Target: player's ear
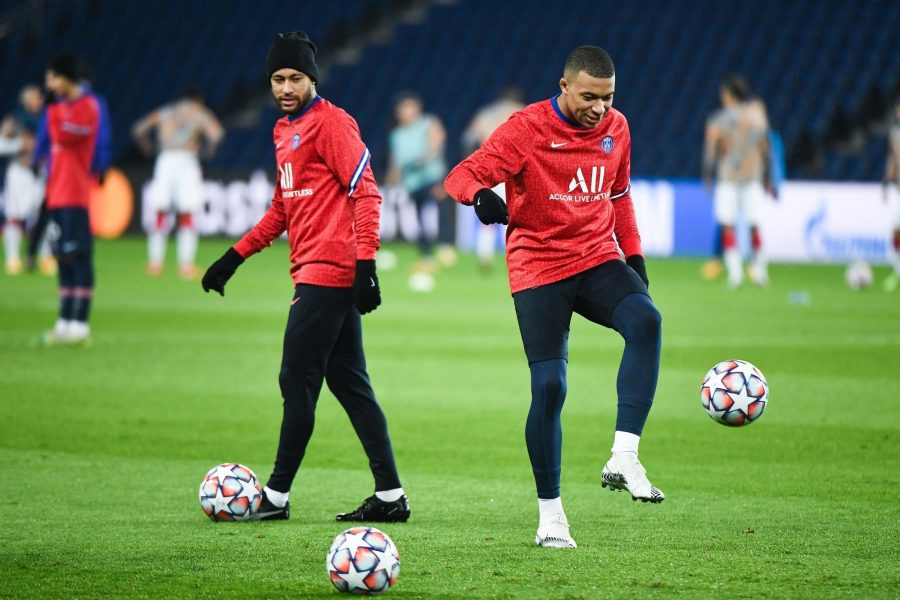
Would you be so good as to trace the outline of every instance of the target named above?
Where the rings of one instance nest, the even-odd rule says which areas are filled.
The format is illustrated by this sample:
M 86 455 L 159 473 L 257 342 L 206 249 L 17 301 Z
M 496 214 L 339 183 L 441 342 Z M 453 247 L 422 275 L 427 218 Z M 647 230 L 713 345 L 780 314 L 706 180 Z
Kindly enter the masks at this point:
M 564 75 L 559 81 L 559 84 L 561 92 L 564 93 L 567 91 L 569 83 L 565 77 Z

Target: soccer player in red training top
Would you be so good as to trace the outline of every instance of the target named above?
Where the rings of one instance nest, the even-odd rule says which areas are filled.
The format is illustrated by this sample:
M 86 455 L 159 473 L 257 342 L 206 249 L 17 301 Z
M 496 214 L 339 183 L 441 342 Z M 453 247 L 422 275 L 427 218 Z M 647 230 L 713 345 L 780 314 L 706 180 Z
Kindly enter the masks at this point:
M 47 108 L 46 122 L 51 145 L 46 199 L 52 228 L 50 234 L 58 266 L 60 313 L 53 330 L 45 334 L 43 340 L 47 343 L 79 344 L 88 343 L 90 336 L 88 320 L 94 284 L 94 272 L 92 260 L 93 244 L 88 211 L 92 179 L 91 168 L 94 155 L 100 119 L 100 108 L 96 98 L 87 92 L 79 82 L 79 62 L 75 55 L 69 53 L 58 56 L 48 67 L 46 73 L 46 87 L 58 99 Z
M 536 483 L 540 518 L 535 542 L 543 547 L 576 548 L 560 498 L 561 440 L 560 414 L 566 394 L 567 343 L 572 312 L 619 332 L 626 342 L 617 380 L 618 412 L 612 455 L 601 473 L 602 486 L 629 491 L 633 498 L 658 503 L 665 495 L 650 483 L 638 458 L 638 442 L 655 393 L 659 366 L 661 317 L 649 298 L 646 271 L 629 190 L 631 141 L 626 118 L 612 107 L 615 84 L 614 64 L 601 47 L 581 46 L 572 51 L 566 61 L 559 95 L 516 112 L 476 152 L 453 169 L 445 181 L 447 191 L 463 204 L 473 204 L 482 223 L 507 223 L 507 257 L 511 290 L 531 375 L 532 401 L 526 424 L 526 441 Z M 508 206 L 489 188 L 505 181 Z M 619 259 L 619 247 L 626 254 L 625 263 Z
M 289 519 L 288 494 L 313 431 L 315 409 L 323 379 L 345 409 L 369 459 L 377 490 L 357 510 L 336 516 L 338 521 L 406 521 L 411 513 L 397 473 L 386 421 L 376 399 L 366 370 L 360 315 L 372 311 L 382 302 L 375 267 L 381 199 L 369 162 L 370 156 L 353 117 L 315 93 L 318 76 L 315 45 L 300 31 L 276 35 L 267 55 L 266 68 L 274 98 L 285 116 L 274 125 L 274 145 L 278 174 L 272 205 L 257 225 L 208 269 L 201 281 L 204 291 L 215 290 L 224 296 L 224 286 L 240 264 L 287 231 L 291 252 L 291 274 L 296 285 L 288 316 L 279 381 L 284 402 L 280 439 L 274 469 L 264 489 L 264 497 L 254 519 Z

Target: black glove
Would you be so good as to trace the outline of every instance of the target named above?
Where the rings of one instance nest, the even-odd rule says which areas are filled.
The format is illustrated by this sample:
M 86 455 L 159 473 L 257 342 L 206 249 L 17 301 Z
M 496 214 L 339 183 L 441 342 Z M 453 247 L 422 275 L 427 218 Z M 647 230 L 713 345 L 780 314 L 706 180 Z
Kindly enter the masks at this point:
M 643 256 L 636 254 L 626 258 L 625 263 L 635 271 L 649 289 L 649 283 L 646 270 L 645 263 Z
M 213 263 L 207 270 L 202 279 L 201 283 L 204 291 L 208 293 L 212 289 L 224 297 L 224 289 L 225 285 L 245 259 L 232 247 L 227 250 L 224 255 Z
M 481 222 L 486 225 L 495 224 L 509 224 L 509 213 L 508 208 L 503 199 L 489 188 L 481 188 L 475 195 L 473 204 L 475 209 L 476 214 Z
M 356 267 L 356 273 L 353 288 L 353 299 L 355 305 L 361 314 L 366 314 L 376 309 L 381 303 L 381 297 L 379 284 L 376 272 L 376 265 L 375 260 L 357 260 Z

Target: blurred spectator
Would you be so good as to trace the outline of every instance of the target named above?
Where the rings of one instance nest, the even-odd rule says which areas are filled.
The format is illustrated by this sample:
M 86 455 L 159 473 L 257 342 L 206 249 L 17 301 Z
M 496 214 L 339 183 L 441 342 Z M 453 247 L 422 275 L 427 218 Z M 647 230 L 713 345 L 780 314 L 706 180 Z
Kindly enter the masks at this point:
M 215 115 L 206 107 L 203 94 L 200 90 L 188 89 L 181 99 L 156 109 L 135 123 L 131 134 L 144 154 L 151 155 L 155 149 L 159 151 L 155 164 L 153 178 L 153 192 L 149 200 L 158 215 L 148 237 L 148 275 L 157 276 L 162 275 L 166 248 L 166 227 L 168 213 L 174 211 L 177 216 L 176 244 L 180 277 L 193 280 L 200 274 L 195 263 L 198 235 L 193 222 L 194 214 L 202 208 L 203 192 L 203 180 L 198 154 L 211 158 L 224 136 L 224 130 Z M 151 140 L 150 135 L 153 130 L 156 134 L 156 146 Z
M 768 272 L 759 231 L 759 225 L 761 206 L 765 198 L 765 185 L 770 187 L 770 165 L 768 142 L 768 122 L 765 107 L 761 100 L 752 96 L 749 85 L 741 76 L 731 75 L 721 82 L 720 91 L 722 108 L 712 115 L 707 124 L 703 160 L 703 178 L 709 190 L 715 178 L 714 205 L 715 217 L 720 226 L 724 261 L 730 287 L 737 288 L 743 283 L 743 259 L 736 240 L 735 227 L 741 215 L 750 228 L 752 255 L 750 270 L 753 282 L 761 286 L 768 284 Z
M 510 86 L 501 91 L 497 98 L 478 110 L 463 133 L 462 140 L 463 148 L 466 154 L 470 154 L 479 148 L 484 141 L 503 123 L 514 113 L 524 108 L 522 92 L 518 87 Z M 490 225 L 479 224 L 476 240 L 476 250 L 479 262 L 482 268 L 489 269 L 493 264 L 497 244 L 496 235 L 505 232 L 505 226 L 500 224 Z M 492 189 L 505 200 L 505 184 L 500 183 Z
M 5 176 L 5 212 L 6 222 L 3 229 L 6 273 L 12 275 L 20 274 L 24 268 L 19 252 L 26 224 L 33 224 L 40 210 L 44 191 L 44 183 L 37 173 L 31 169 L 31 155 L 35 147 L 37 131 L 43 104 L 43 97 L 39 86 L 29 85 L 21 90 L 19 104 L 13 112 L 5 118 L 0 126 L 0 154 L 10 157 Z M 55 274 L 55 266 L 49 250 L 49 245 L 45 243 L 42 252 L 42 269 L 49 274 Z
M 400 94 L 395 103 L 396 124 L 389 135 L 390 161 L 387 179 L 389 183 L 401 185 L 410 195 L 416 205 L 419 223 L 419 238 L 420 260 L 415 267 L 410 282 L 411 288 L 427 292 L 434 286 L 433 275 L 436 269 L 433 258 L 434 232 L 425 218 L 429 210 L 439 203 L 446 208 L 440 212 L 439 220 L 440 240 L 443 246 L 438 256 L 443 264 L 450 265 L 455 259 L 455 253 L 452 248 L 453 234 L 447 231 L 453 217 L 454 203 L 445 200 L 446 196 L 443 186 L 443 179 L 447 171 L 445 156 L 446 131 L 439 118 L 424 112 L 421 98 L 415 93 L 407 91 Z

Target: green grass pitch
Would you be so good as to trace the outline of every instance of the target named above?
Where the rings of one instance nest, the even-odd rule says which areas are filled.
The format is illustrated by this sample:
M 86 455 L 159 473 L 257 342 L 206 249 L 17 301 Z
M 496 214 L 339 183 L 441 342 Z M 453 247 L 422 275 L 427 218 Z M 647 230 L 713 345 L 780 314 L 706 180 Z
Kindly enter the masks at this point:
M 563 496 L 578 550 L 542 550 L 533 544 L 538 511 L 522 432 L 529 402 L 529 379 L 504 272 L 482 275 L 469 255 L 441 274 L 431 295 L 416 295 L 405 288 L 412 250 L 396 246 L 401 265 L 381 275 L 384 305 L 364 320 L 370 374 L 390 424 L 400 472 L 413 509 L 411 522 L 383 527 L 399 546 L 402 564 L 395 598 L 897 598 L 900 587 L 900 295 L 846 289 L 839 266 L 773 266 L 771 288 L 728 291 L 724 283 L 700 280 L 698 260 L 649 260 L 653 298 L 663 314 L 663 355 L 658 392 L 640 448 L 652 481 L 668 494 L 663 505 L 642 504 L 600 488 L 599 474 L 611 444 L 615 413 L 615 375 L 623 344 L 617 334 L 575 318 L 571 335 L 568 400 L 564 411 Z M 320 397 L 315 434 L 292 493 L 293 518 L 277 523 L 212 523 L 200 511 L 196 490 L 205 471 L 221 461 L 242 462 L 266 480 L 274 457 L 281 407 L 277 384 L 282 332 L 291 295 L 286 244 L 280 243 L 242 266 L 221 299 L 175 277 L 173 266 L 158 281 L 143 275 L 145 240 L 134 238 L 97 244 L 98 283 L 92 325 L 95 344 L 87 349 L 33 347 L 32 340 L 55 320 L 55 282 L 37 275 L 0 280 L 0 598 L 164 597 L 337 598 L 324 570 L 324 557 L 332 538 L 343 529 L 333 515 L 356 506 L 373 488 L 361 448 L 338 404 L 326 390 Z M 699 404 L 699 381 L 712 364 L 731 357 L 752 361 L 767 375 L 772 396 L 762 420 L 744 429 L 729 429 L 710 421 Z M 199 262 L 206 265 L 228 247 L 224 239 L 202 242 Z

